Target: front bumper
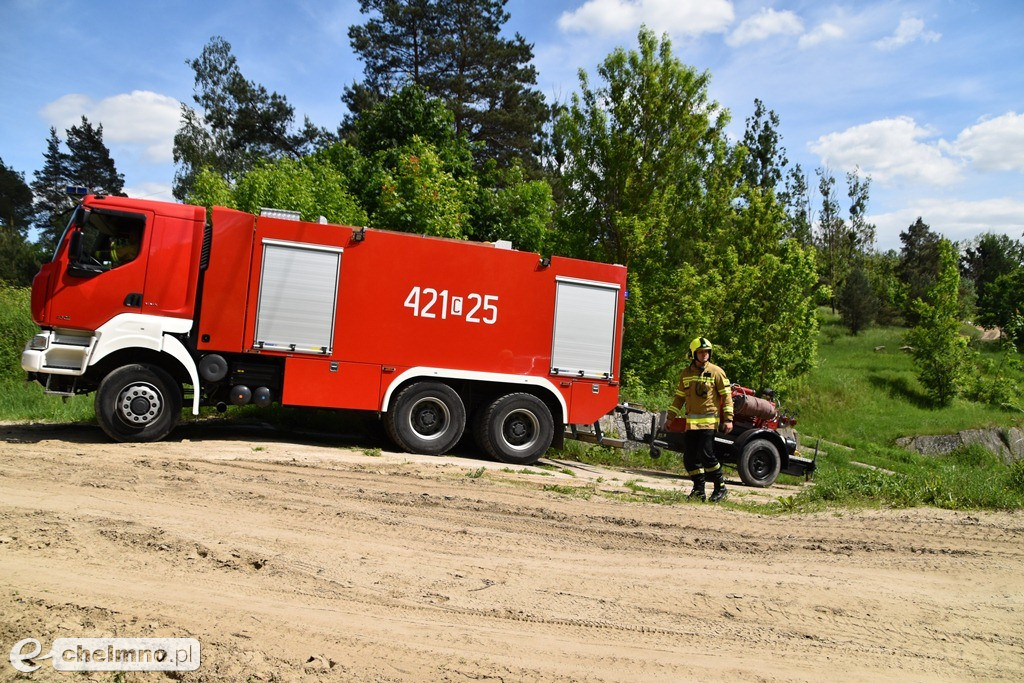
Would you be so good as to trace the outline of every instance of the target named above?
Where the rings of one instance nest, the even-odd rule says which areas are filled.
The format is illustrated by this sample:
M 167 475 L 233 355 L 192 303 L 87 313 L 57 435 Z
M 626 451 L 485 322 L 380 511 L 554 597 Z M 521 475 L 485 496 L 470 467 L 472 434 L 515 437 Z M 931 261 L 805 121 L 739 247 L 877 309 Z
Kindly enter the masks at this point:
M 26 372 L 42 374 L 79 376 L 84 374 L 96 344 L 97 337 L 91 334 L 75 331 L 43 330 L 29 341 L 21 357 L 21 366 Z

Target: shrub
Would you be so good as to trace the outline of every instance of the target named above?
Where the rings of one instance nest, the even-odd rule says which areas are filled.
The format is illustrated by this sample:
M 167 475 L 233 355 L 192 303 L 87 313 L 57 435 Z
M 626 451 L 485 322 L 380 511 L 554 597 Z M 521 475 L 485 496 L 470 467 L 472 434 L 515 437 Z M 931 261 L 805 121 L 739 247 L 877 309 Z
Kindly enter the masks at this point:
M 30 308 L 30 288 L 18 288 L 0 284 L 0 379 L 24 379 L 24 374 L 19 364 L 25 343 L 39 330 L 31 317 Z

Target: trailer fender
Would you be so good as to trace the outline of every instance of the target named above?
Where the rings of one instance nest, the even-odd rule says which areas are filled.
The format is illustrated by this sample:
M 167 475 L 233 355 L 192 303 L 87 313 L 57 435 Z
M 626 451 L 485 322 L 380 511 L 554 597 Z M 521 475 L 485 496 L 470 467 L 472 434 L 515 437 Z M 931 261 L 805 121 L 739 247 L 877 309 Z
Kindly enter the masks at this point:
M 558 404 L 562 412 L 563 421 L 568 414 L 567 405 L 563 396 L 551 381 L 542 377 L 453 369 L 447 368 L 413 367 L 396 376 L 387 389 L 382 400 L 380 409 L 383 413 L 388 411 L 394 394 L 398 389 L 410 380 L 420 378 L 428 378 L 438 380 L 452 379 L 485 383 L 496 383 L 538 387 L 546 391 Z

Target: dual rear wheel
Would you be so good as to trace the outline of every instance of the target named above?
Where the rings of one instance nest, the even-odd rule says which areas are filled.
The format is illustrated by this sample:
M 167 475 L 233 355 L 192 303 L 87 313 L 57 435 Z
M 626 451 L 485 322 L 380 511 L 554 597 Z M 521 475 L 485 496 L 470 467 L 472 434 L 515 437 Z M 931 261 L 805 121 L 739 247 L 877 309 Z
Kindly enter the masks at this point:
M 400 448 L 412 452 L 434 455 L 450 451 L 464 434 L 467 420 L 466 408 L 459 394 L 449 385 L 439 382 L 418 382 L 403 389 L 396 397 L 391 409 L 384 415 L 384 423 L 389 436 Z M 550 409 L 541 399 L 524 391 L 502 395 L 483 407 L 474 420 L 473 435 L 478 445 L 497 460 L 511 464 L 531 464 L 540 458 L 551 445 L 554 434 L 554 422 Z

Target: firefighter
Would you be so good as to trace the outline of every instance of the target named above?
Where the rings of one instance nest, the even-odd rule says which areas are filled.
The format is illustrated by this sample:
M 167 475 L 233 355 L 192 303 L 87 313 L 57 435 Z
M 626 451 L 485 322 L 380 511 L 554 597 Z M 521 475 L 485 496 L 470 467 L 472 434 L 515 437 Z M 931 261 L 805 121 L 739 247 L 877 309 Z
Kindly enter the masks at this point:
M 715 485 L 709 500 L 716 503 L 727 496 L 722 467 L 714 453 L 714 438 L 717 428 L 726 434 L 732 430 L 733 406 L 730 382 L 722 368 L 710 362 L 712 345 L 708 339 L 699 336 L 690 343 L 688 354 L 691 363 L 681 374 L 674 401 L 668 412 L 668 431 L 677 431 L 686 419 L 681 436 L 685 466 L 694 486 L 689 499 L 705 501 L 705 480 L 709 480 Z

